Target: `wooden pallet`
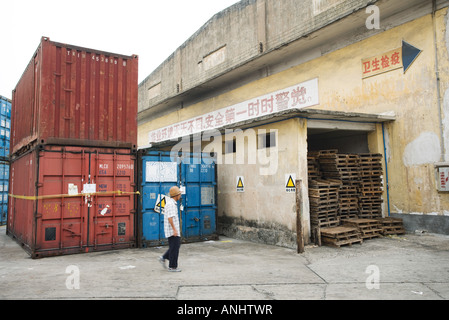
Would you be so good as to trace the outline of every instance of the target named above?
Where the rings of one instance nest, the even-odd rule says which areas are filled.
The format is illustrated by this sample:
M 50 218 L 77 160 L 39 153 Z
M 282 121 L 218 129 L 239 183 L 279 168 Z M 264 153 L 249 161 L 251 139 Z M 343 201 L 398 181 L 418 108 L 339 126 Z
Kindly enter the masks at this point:
M 372 210 L 367 211 L 363 209 L 360 209 L 358 217 L 364 219 L 377 219 L 382 217 L 382 210 L 380 209 L 376 211 Z
M 348 219 L 342 220 L 342 221 L 343 226 L 349 226 L 357 228 L 358 230 L 361 234 L 362 239 L 369 239 L 381 236 L 382 230 L 379 220 L 375 219 L 368 219 L 359 218 L 355 219 Z
M 317 159 L 317 153 L 310 153 L 309 151 L 309 154 L 307 158 L 308 162 L 308 178 L 312 180 L 315 179 L 320 179 L 321 177 L 321 171 L 320 173 L 319 163 Z
M 317 162 L 320 169 L 321 179 L 313 179 L 314 181 L 309 182 L 309 197 L 311 205 L 320 208 L 315 210 L 325 210 L 335 205 L 335 199 L 338 198 L 340 218 L 366 218 L 370 219 L 382 217 L 382 197 L 383 193 L 382 178 L 382 155 L 374 153 L 350 154 L 339 153 L 335 148 L 328 150 L 322 150 L 309 153 L 314 158 L 309 161 Z M 332 186 L 328 184 L 330 180 L 333 182 Z M 330 188 L 338 188 L 338 191 L 334 189 Z
M 359 216 L 359 211 L 354 209 L 347 210 L 341 209 L 340 208 L 339 215 L 340 219 L 347 219 L 358 218 Z
M 329 149 L 327 150 L 321 150 L 316 153 L 317 158 L 318 157 L 326 155 L 336 154 L 338 153 L 338 149 Z
M 333 209 L 321 210 L 316 210 L 311 208 L 310 213 L 311 218 L 314 219 L 332 219 L 334 220 L 338 218 L 338 208 Z
M 353 196 L 358 194 L 359 189 L 360 185 L 359 182 L 349 181 L 351 182 L 346 182 L 343 184 L 342 185 L 339 190 L 341 196 L 342 195 L 346 195 Z
M 340 224 L 339 215 L 339 203 L 338 192 L 341 182 L 339 181 L 319 179 L 309 180 L 309 196 L 310 210 L 311 224 L 317 227 L 327 227 L 336 226 Z
M 358 191 L 359 187 L 359 181 L 345 181 L 340 188 L 339 193 L 339 210 L 340 218 L 342 219 L 357 218 L 359 213 L 359 201 L 358 197 L 359 195 Z
M 334 179 L 320 179 L 316 180 L 313 180 L 309 186 L 316 188 L 337 188 L 339 189 L 342 184 L 342 182 L 338 180 Z
M 403 226 L 403 220 L 399 218 L 395 218 L 387 217 L 385 218 L 381 218 L 377 220 L 381 223 L 382 230 L 382 234 L 385 235 L 398 235 L 405 234 L 405 230 Z
M 315 218 L 311 217 L 311 225 L 314 227 L 322 228 L 327 227 L 336 227 L 340 225 L 340 220 L 338 217 L 334 219 L 324 218 Z
M 377 164 L 381 162 L 382 160 L 382 154 L 376 153 L 359 153 L 358 156 L 359 156 L 359 160 L 361 165 L 366 165 Z
M 321 242 L 324 244 L 335 247 L 340 247 L 344 245 L 351 245 L 355 243 L 362 244 L 363 240 L 359 231 L 353 227 L 340 226 L 336 227 L 320 228 Z
M 359 156 L 356 154 L 348 154 L 328 153 L 318 155 L 318 159 L 323 176 L 324 176 L 345 181 L 350 180 L 354 180 L 359 178 Z

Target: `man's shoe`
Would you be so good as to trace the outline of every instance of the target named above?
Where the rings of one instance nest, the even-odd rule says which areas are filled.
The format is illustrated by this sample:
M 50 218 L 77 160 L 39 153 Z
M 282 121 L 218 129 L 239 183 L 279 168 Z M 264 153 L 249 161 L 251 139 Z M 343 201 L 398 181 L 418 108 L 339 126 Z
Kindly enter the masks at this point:
M 166 262 L 165 264 L 165 260 L 161 255 L 158 260 L 160 262 L 164 269 L 167 269 Z
M 168 271 L 171 272 L 181 272 L 181 269 L 177 268 L 168 268 Z

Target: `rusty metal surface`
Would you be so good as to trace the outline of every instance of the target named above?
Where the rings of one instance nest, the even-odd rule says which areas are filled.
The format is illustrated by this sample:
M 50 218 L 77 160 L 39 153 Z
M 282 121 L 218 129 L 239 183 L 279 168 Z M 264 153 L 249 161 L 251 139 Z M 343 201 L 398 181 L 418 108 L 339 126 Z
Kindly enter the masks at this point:
M 11 163 L 11 187 L 7 229 L 9 235 L 22 245 L 34 258 L 63 254 L 131 247 L 135 247 L 135 173 L 135 155 L 126 149 L 114 149 L 75 147 L 41 146 L 29 152 Z
M 53 42 L 48 38 L 43 37 L 37 50 L 13 92 L 11 145 L 13 153 L 30 144 L 34 145 L 47 143 L 47 139 L 60 139 L 127 143 L 132 146 L 137 145 L 137 119 L 138 56 L 126 56 Z

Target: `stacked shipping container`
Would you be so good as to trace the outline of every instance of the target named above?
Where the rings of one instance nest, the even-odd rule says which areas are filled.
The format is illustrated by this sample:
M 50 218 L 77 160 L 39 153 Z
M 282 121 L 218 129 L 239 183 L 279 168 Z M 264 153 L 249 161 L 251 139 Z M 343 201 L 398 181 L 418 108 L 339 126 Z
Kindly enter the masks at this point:
M 7 233 L 16 240 L 34 257 L 38 257 L 88 251 L 130 247 L 135 246 L 134 222 L 135 218 L 135 150 L 137 142 L 137 87 L 138 57 L 120 55 L 53 42 L 45 36 L 13 92 L 12 115 L 10 193 Z
M 11 101 L 3 96 L 0 96 L 0 226 L 6 224 L 7 220 L 8 197 L 9 183 L 9 149 L 10 145 L 11 111 Z
M 0 226 L 5 225 L 6 225 L 7 221 L 8 203 L 9 180 L 9 162 L 5 161 L 0 161 Z
M 139 245 L 143 247 L 156 246 L 167 243 L 164 231 L 163 219 L 163 212 L 165 205 L 165 197 L 168 197 L 169 189 L 174 185 L 180 186 L 183 194 L 179 206 L 181 230 L 181 236 L 184 242 L 189 242 L 218 239 L 218 235 L 216 231 L 217 207 L 217 184 L 216 157 L 212 157 L 208 154 L 192 153 L 183 153 L 182 157 L 166 151 L 160 151 L 148 149 L 139 150 L 138 162 L 139 166 L 139 190 L 141 195 L 139 205 Z
M 0 150 L 0 159 L 3 161 L 8 160 L 10 143 L 11 116 L 11 101 L 8 99 L 0 96 Z

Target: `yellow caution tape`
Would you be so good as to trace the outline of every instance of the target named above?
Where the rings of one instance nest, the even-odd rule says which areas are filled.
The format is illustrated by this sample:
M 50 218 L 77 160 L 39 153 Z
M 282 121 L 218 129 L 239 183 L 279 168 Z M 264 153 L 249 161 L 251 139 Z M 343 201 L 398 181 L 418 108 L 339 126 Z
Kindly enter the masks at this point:
M 27 196 L 8 194 L 10 197 L 19 199 L 30 200 L 38 200 L 45 199 L 62 198 L 83 197 L 97 196 L 97 195 L 101 196 L 114 195 L 131 195 L 135 194 L 140 195 L 140 191 L 134 192 L 125 192 L 118 190 L 120 191 L 101 192 L 89 193 L 67 194 L 46 195 L 38 196 Z

